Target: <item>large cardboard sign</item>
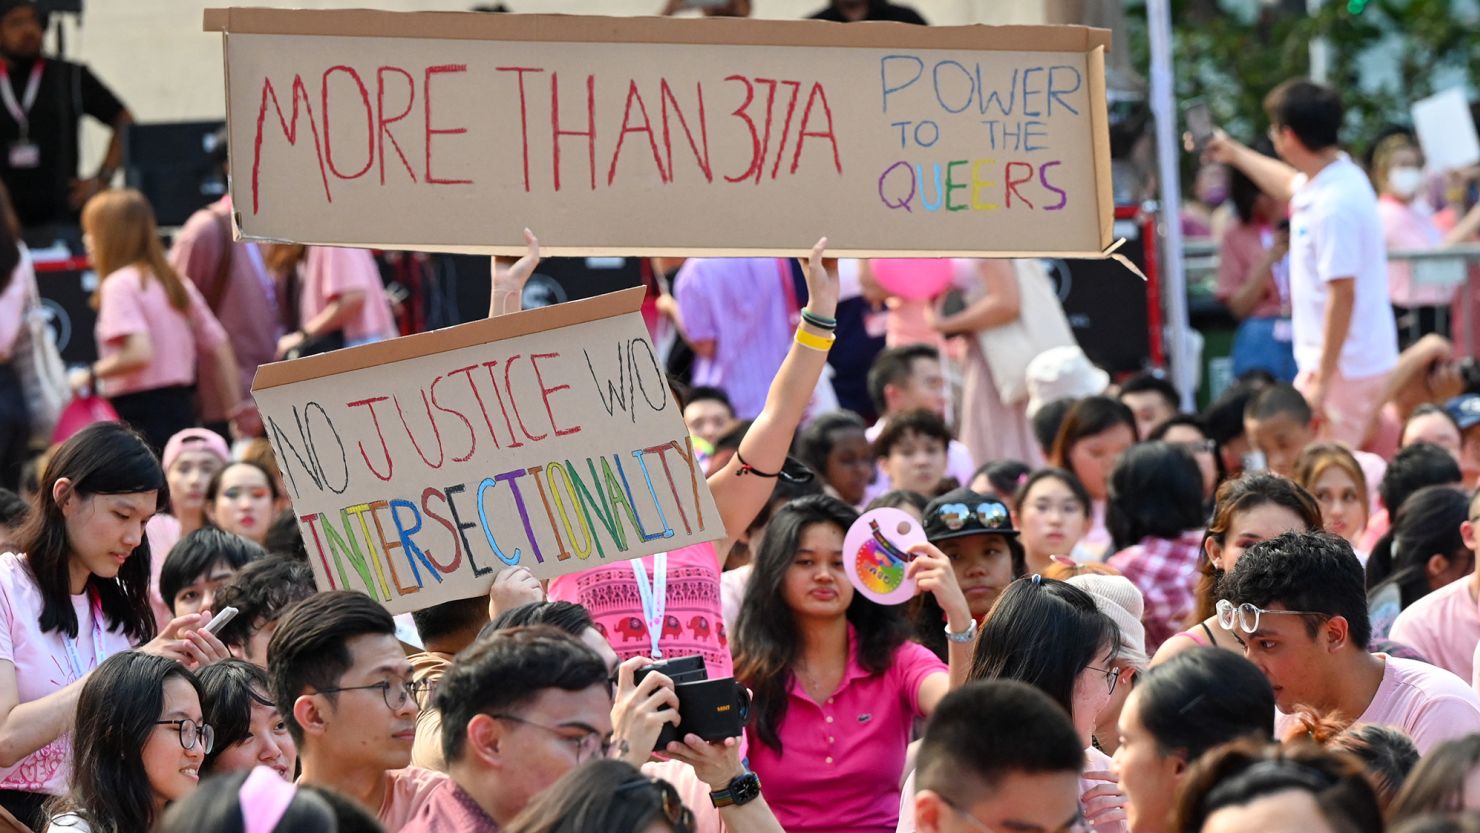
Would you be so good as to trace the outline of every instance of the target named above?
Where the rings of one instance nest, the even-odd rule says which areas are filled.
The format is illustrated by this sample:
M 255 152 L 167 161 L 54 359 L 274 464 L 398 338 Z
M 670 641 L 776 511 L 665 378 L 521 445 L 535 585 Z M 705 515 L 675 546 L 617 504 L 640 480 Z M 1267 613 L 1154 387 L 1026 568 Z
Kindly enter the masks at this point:
M 917 27 L 891 23 L 843 24 L 797 21 L 228 9 L 206 11 L 205 28 L 224 33 L 233 196 L 242 235 L 253 239 L 410 249 L 518 254 L 522 227 L 534 228 L 549 254 L 804 255 L 824 233 L 839 256 L 1098 256 L 1111 244 L 1112 214 L 1103 56 L 1110 33 L 1082 27 Z
M 499 569 L 520 564 L 543 578 L 723 537 L 722 523 L 638 311 L 644 290 L 634 289 L 343 351 L 261 367 L 252 387 L 285 481 L 320 588 L 366 591 L 395 613 L 485 592 Z

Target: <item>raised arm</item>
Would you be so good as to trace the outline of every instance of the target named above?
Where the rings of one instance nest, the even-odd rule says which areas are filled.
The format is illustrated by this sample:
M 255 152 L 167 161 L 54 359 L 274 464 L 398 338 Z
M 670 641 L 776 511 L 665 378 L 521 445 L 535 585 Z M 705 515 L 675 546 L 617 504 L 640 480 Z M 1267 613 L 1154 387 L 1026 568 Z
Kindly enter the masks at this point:
M 539 243 L 532 231 L 526 227 L 523 232 L 527 247 L 526 254 L 513 263 L 508 264 L 506 259 L 495 257 L 491 259 L 491 291 L 489 318 L 520 311 L 524 286 L 541 259 Z
M 1233 166 L 1241 171 L 1252 180 L 1261 191 L 1280 201 L 1288 201 L 1293 195 L 1296 170 L 1282 161 L 1258 152 L 1233 139 L 1220 129 L 1209 142 L 1204 153 L 1204 159 Z
M 733 541 L 743 533 L 772 495 L 775 485 L 775 475 L 784 465 L 789 448 L 826 363 L 827 351 L 804 343 L 832 342 L 833 332 L 804 321 L 769 390 L 765 405 L 742 440 L 737 454 L 720 470 L 709 477 L 708 482 L 726 530 L 726 538 L 716 548 L 721 564 Z M 809 301 L 806 309 L 817 318 L 834 320 L 839 296 L 839 280 L 836 270 L 828 270 L 822 262 L 827 238 L 821 238 L 814 247 L 805 268 Z

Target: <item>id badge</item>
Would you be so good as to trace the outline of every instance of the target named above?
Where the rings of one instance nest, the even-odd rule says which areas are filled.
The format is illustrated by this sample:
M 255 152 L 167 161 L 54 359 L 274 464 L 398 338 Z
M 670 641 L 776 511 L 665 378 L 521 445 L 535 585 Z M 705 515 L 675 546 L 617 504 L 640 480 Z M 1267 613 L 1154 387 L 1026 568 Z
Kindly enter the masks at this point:
M 1293 340 L 1293 329 L 1292 322 L 1288 319 L 1281 318 L 1276 320 L 1273 327 L 1273 337 L 1276 342 L 1283 343 L 1291 343 Z
M 880 310 L 868 309 L 863 316 L 864 329 L 869 338 L 881 338 L 886 335 L 888 323 L 888 310 Z
M 40 150 L 37 144 L 23 140 L 10 143 L 8 156 L 9 164 L 12 169 L 33 169 L 38 167 L 40 163 Z

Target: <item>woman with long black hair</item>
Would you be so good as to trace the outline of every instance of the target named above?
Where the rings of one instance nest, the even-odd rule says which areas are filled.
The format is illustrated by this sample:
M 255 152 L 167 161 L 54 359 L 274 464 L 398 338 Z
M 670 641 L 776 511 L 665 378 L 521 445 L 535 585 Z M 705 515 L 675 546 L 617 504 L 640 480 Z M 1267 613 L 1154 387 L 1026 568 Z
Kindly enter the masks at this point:
M 64 791 L 72 756 L 72 731 L 83 680 L 108 657 L 132 648 L 192 665 L 202 665 L 230 656 L 223 643 L 198 628 L 211 616 L 208 611 L 172 620 L 158 635 L 148 595 L 152 555 L 143 529 L 148 518 L 168 504 L 165 477 L 158 461 L 139 434 L 118 423 L 99 423 L 82 430 L 61 446 L 49 462 L 19 538 L 25 553 L 0 553 L 0 805 L 37 830 L 41 825 L 43 800 Z
M 952 686 L 947 667 L 924 647 L 909 641 L 910 627 L 900 607 L 879 605 L 853 590 L 844 569 L 843 536 L 859 515 L 835 497 L 817 496 L 798 499 L 779 510 L 769 524 L 757 550 L 754 575 L 739 616 L 734 643 L 736 677 L 754 691 L 753 720 L 747 730 L 751 766 L 763 782 L 771 809 L 788 833 L 841 830 L 879 832 L 893 831 L 898 820 L 898 788 L 914 721 L 930 714 Z M 963 671 L 976 626 L 947 557 L 932 545 L 917 545 L 906 574 L 915 579 L 922 593 L 933 593 L 946 613 L 947 627 L 961 638 L 952 642 L 952 670 Z

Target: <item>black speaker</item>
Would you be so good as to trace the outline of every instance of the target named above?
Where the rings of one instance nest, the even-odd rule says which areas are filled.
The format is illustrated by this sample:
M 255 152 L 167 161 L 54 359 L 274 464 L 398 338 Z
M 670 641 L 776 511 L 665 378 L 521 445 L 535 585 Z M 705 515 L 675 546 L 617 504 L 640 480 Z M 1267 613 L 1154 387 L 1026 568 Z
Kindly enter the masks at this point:
M 1075 260 L 1050 259 L 1045 262 L 1077 340 L 1090 360 L 1113 375 L 1137 372 L 1149 366 L 1151 355 L 1147 286 L 1143 280 L 1113 259 Z M 1145 269 L 1145 244 L 1138 225 L 1117 223 L 1117 234 L 1124 233 L 1126 243 L 1119 251 L 1140 268 Z
M 226 193 L 226 181 L 219 161 L 224 123 L 219 121 L 129 124 L 124 135 L 124 168 L 126 184 L 142 192 L 152 205 L 159 225 L 163 227 L 180 226 L 197 210 L 215 201 Z

